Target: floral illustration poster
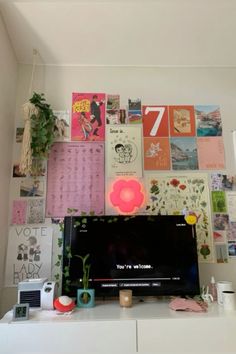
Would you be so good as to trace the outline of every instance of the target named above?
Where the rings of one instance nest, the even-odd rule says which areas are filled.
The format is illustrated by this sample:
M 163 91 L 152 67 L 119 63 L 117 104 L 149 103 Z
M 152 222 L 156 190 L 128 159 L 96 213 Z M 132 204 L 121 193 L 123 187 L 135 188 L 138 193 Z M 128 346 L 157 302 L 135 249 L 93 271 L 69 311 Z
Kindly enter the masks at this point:
M 126 176 L 133 176 L 142 177 L 142 165 L 141 142 L 141 126 L 108 126 L 107 129 L 106 141 L 107 171 L 107 177 Z
M 209 263 L 214 261 L 213 250 L 213 241 L 210 216 L 210 205 L 207 174 L 192 173 L 187 175 L 170 175 L 150 174 L 145 177 L 145 181 L 147 193 L 147 204 L 146 211 L 151 214 L 172 215 L 180 215 L 188 212 L 192 212 L 196 214 L 198 221 L 196 225 L 198 254 L 200 263 L 201 262 Z
M 9 233 L 6 264 L 5 279 L 5 286 L 16 286 L 21 281 L 25 279 L 47 278 L 51 280 L 51 267 L 52 245 L 52 228 L 45 225 L 36 225 L 33 227 L 26 225 L 22 226 L 11 226 Z
M 144 137 L 143 145 L 144 151 L 144 170 L 170 170 L 170 155 L 169 138 L 165 137 L 161 138 L 157 137 Z
M 105 135 L 105 93 L 72 93 L 72 111 L 71 134 L 71 141 L 104 141 Z

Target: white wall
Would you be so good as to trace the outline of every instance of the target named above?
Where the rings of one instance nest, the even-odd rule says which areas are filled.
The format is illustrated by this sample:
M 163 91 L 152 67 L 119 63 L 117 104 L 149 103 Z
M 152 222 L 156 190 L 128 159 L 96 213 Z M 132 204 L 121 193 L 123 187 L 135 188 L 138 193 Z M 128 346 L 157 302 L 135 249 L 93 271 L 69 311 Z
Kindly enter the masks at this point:
M 235 108 L 236 86 L 236 69 L 212 68 L 143 68 L 121 67 L 78 67 L 46 66 L 42 75 L 42 68 L 36 72 L 37 76 L 35 80 L 34 90 L 38 87 L 45 92 L 47 101 L 51 104 L 54 109 L 71 109 L 71 92 L 94 92 L 117 93 L 121 94 L 121 104 L 124 108 L 127 103 L 128 97 L 141 97 L 144 104 L 219 104 L 221 108 L 226 157 L 227 173 L 235 173 L 235 168 L 231 130 L 236 128 L 234 106 Z M 236 290 L 236 261 L 230 261 L 229 265 L 205 264 L 200 264 L 200 277 L 201 283 L 208 283 L 211 275 L 215 275 L 217 280 L 228 279 L 233 281 Z M 26 65 L 20 65 L 17 98 L 17 112 L 21 112 L 21 106 L 27 98 L 31 67 Z M 5 302 L 8 302 L 8 307 L 15 297 L 15 291 L 11 289 L 6 289 L 5 296 Z M 15 116 L 21 117 L 20 113 Z
M 0 313 L 1 313 L 3 282 L 3 275 L 6 244 L 8 232 L 8 210 L 9 190 L 11 170 L 11 166 L 12 151 L 14 132 L 15 105 L 16 93 L 17 71 L 17 61 L 7 34 L 2 18 L 0 13 L 0 72 L 1 70 L 0 79 L 0 122 L 1 126 L 0 133 L 1 148 L 0 153 Z

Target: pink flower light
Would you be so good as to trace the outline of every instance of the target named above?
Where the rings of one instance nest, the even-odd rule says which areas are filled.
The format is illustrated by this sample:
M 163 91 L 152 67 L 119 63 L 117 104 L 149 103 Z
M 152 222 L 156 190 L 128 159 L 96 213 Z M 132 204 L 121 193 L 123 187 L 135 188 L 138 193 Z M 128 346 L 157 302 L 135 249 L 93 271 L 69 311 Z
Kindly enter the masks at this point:
M 144 199 L 144 195 L 141 190 L 142 186 L 138 181 L 134 180 L 122 180 L 124 179 L 116 181 L 113 185 L 113 189 L 111 193 L 110 194 L 110 200 L 111 202 L 114 207 L 118 207 L 121 212 L 126 213 L 130 213 L 134 212 L 135 208 L 139 208 L 142 204 Z

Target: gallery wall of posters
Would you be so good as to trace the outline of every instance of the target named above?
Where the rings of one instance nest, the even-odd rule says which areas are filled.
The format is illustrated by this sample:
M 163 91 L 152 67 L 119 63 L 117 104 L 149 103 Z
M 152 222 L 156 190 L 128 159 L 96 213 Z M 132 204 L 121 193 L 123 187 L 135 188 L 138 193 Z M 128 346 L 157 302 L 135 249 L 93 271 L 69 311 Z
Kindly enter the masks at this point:
M 61 132 L 61 137 L 56 139 L 48 160 L 42 162 L 41 175 L 36 178 L 19 174 L 19 158 L 22 140 L 23 125 L 16 128 L 11 187 L 11 206 L 7 260 L 6 284 L 12 286 L 25 277 L 32 276 L 30 272 L 34 268 L 34 276 L 45 276 L 51 279 L 51 271 L 54 280 L 60 281 L 62 239 L 61 228 L 65 216 L 72 210 L 74 215 L 93 212 L 100 215 L 107 213 L 116 215 L 117 211 L 108 201 L 109 186 L 118 178 L 136 178 L 143 186 L 145 194 L 145 202 L 137 213 L 166 214 L 180 214 L 187 210 L 196 213 L 198 220 L 197 231 L 199 262 L 228 262 L 229 258 L 236 259 L 236 187 L 230 176 L 221 174 L 225 167 L 225 161 L 221 113 L 219 105 L 175 105 L 149 104 L 139 97 L 130 97 L 125 100 L 126 104 L 122 106 L 122 97 L 117 93 L 87 93 L 73 92 L 71 96 L 72 105 L 62 110 L 54 110 L 57 120 L 57 130 Z M 36 234 L 36 244 L 40 250 L 40 255 L 35 248 L 35 260 L 29 261 L 29 240 L 35 226 L 40 224 L 46 230 L 44 238 Z M 43 265 L 37 273 L 36 269 L 39 264 L 38 257 Z M 53 232 L 53 243 L 50 241 Z

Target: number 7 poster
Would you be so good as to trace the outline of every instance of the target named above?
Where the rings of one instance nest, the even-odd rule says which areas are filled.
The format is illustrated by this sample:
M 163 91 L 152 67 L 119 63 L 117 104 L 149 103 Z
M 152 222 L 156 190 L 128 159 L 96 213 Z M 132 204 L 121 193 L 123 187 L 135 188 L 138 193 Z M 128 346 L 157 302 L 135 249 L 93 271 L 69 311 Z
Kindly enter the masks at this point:
M 141 126 L 116 126 L 107 126 L 106 135 L 106 141 L 107 173 L 107 177 L 127 176 L 131 176 L 142 177 L 142 171 L 141 138 Z
M 168 137 L 169 133 L 168 124 L 168 106 L 143 106 L 143 136 L 146 137 Z

